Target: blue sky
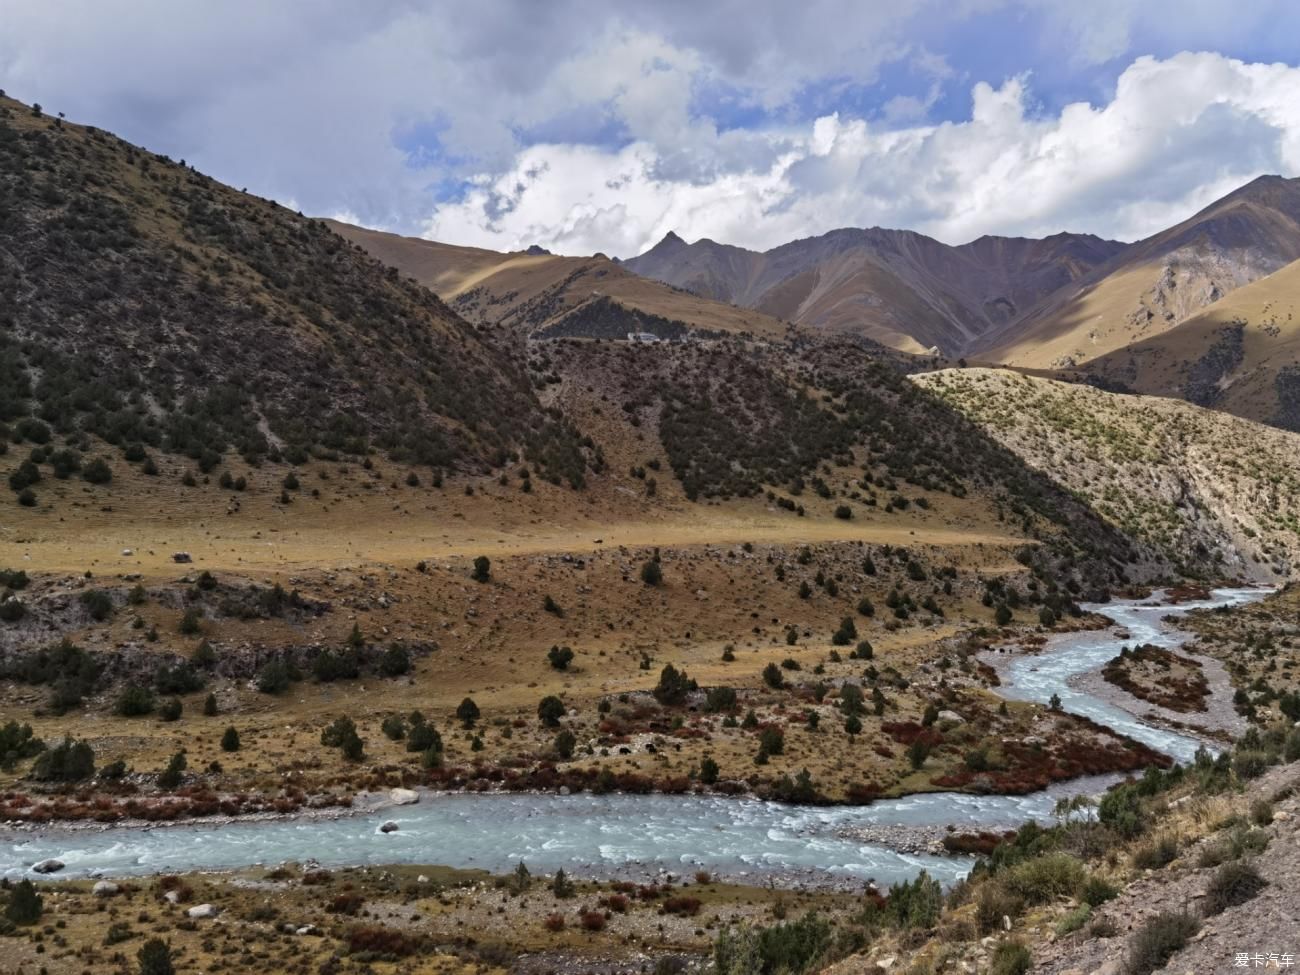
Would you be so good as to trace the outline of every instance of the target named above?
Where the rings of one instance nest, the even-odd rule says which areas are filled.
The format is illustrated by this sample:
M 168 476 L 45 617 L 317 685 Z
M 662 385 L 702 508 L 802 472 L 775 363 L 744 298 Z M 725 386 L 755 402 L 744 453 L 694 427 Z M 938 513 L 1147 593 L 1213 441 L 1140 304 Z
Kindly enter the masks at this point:
M 460 243 L 514 250 L 536 242 L 559 252 L 632 255 L 669 231 L 759 248 L 849 225 L 907 226 L 954 243 L 987 233 L 1039 235 L 1068 229 L 1133 240 L 1178 220 L 1260 172 L 1300 173 L 1300 5 L 1261 0 L 1096 0 L 1088 5 L 1037 0 L 808 0 L 798 5 L 772 0 L 660 0 L 656 4 L 565 0 L 456 4 L 439 0 L 233 0 L 218 6 L 190 0 L 0 0 L 0 88 L 194 164 L 213 176 L 313 213 Z

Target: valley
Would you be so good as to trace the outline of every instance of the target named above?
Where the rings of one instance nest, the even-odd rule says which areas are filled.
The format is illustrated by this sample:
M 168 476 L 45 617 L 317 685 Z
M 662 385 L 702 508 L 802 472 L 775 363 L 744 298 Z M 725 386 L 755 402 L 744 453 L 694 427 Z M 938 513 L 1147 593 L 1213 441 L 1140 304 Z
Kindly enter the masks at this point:
M 1300 438 L 1289 419 L 1290 180 L 1253 185 L 1170 233 L 1131 246 L 1079 233 L 946 244 L 907 231 L 843 230 L 762 253 L 673 236 L 628 261 L 454 246 L 307 217 L 106 133 L 0 99 L 0 610 L 0 959 L 18 973 L 134 972 L 137 952 L 165 940 L 178 972 L 837 971 L 986 971 L 1017 945 L 1047 966 L 1069 936 L 1103 963 L 1125 948 L 1107 912 L 1135 880 L 1214 843 L 1285 843 L 1300 746 L 1293 656 Z M 1222 290 L 1135 331 L 1118 316 L 1154 262 L 1192 246 L 1203 258 L 1177 286 Z M 1243 211 L 1272 235 L 1266 255 L 1233 264 L 1240 220 Z M 1062 323 L 1095 314 L 1110 323 L 1088 358 Z M 1223 328 L 1248 333 L 1221 358 Z

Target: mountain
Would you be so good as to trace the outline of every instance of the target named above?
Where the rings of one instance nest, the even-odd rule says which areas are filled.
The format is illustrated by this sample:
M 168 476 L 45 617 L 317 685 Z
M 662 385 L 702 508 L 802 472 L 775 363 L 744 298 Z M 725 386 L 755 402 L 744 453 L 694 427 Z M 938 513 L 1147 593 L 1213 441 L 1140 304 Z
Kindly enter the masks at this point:
M 1300 558 L 1300 435 L 1173 399 L 1120 395 L 1087 386 L 1022 375 L 1010 370 L 949 369 L 912 377 L 914 382 L 943 399 L 1036 470 L 1068 490 L 1126 536 L 1151 547 L 1189 573 L 1273 583 L 1286 579 Z
M 707 337 L 742 331 L 777 338 L 785 335 L 786 325 L 766 314 L 707 299 L 638 275 L 604 256 L 570 257 L 553 255 L 538 246 L 512 254 L 412 238 L 329 221 L 334 230 L 442 297 L 459 313 L 474 323 L 507 326 L 521 334 L 548 337 L 569 336 L 623 338 L 630 332 L 652 333 L 664 338 L 679 338 L 688 331 Z
M 1106 387 L 1179 398 L 1294 431 L 1300 431 L 1300 260 L 1238 289 L 1197 314 L 1170 329 L 1086 362 L 1082 379 Z
M 982 359 L 1029 367 L 1069 368 L 1169 330 L 1234 291 L 1300 258 L 1300 180 L 1265 175 L 1236 190 L 1176 226 L 1134 244 L 1090 272 L 1073 287 L 1051 296 L 1017 322 L 977 343 L 971 351 Z
M 624 263 L 632 271 L 709 297 L 749 307 L 804 325 L 851 331 L 903 351 L 920 352 L 935 348 L 948 355 L 961 355 L 984 336 L 1007 325 L 1049 295 L 1078 280 L 1123 249 L 1123 244 L 1086 235 L 1060 234 L 1040 240 L 986 236 L 955 248 L 910 230 L 840 229 L 821 236 L 795 241 L 761 253 L 705 240 L 690 244 L 671 233 L 652 249 Z
M 250 459 L 365 453 L 372 445 L 399 459 L 441 468 L 487 469 L 519 451 L 577 481 L 585 465 L 575 434 L 541 408 L 516 353 L 482 335 L 434 296 L 344 241 L 323 224 L 212 180 L 191 169 L 94 128 L 73 125 L 7 98 L 0 101 L 0 423 L 14 424 L 16 438 L 45 443 L 54 434 L 84 445 L 92 435 L 117 446 L 153 446 L 197 459 L 206 471 L 231 447 Z

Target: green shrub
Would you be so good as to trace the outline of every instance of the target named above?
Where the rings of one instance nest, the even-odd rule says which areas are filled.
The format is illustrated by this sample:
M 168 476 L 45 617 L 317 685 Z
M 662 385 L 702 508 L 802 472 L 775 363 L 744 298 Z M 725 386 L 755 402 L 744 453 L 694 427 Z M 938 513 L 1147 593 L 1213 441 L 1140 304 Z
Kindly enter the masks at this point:
M 236 752 L 240 750 L 241 746 L 241 741 L 240 736 L 236 728 L 232 727 L 228 727 L 223 734 L 219 744 L 224 752 Z
M 474 559 L 471 577 L 474 581 L 485 583 L 489 581 L 491 577 L 491 566 L 490 559 L 485 556 L 479 556 Z
M 1070 911 L 1062 917 L 1055 927 L 1055 931 L 1058 937 L 1067 935 L 1082 928 L 1091 917 L 1093 908 L 1088 903 L 1083 903 Z
M 937 923 L 942 907 L 943 899 L 942 888 L 938 881 L 929 877 L 928 873 L 923 870 L 913 881 L 897 883 L 890 887 L 885 909 L 887 918 L 898 928 L 929 930 Z
M 1002 927 L 1004 917 L 1015 919 L 1024 911 L 1024 899 L 1009 890 L 999 882 L 991 881 L 981 885 L 976 896 L 975 917 L 978 929 L 981 934 L 988 934 Z
M 90 745 L 83 741 L 76 741 L 66 737 L 62 743 L 44 751 L 37 757 L 30 774 L 31 778 L 38 781 L 67 782 L 81 781 L 94 775 L 94 752 Z
M 1089 875 L 1080 887 L 1078 895 L 1080 900 L 1085 904 L 1092 907 L 1096 907 L 1118 896 L 1118 888 L 1096 875 Z
M 1030 969 L 1032 965 L 1032 956 L 1029 950 L 1021 943 L 1012 941 L 1005 941 L 998 944 L 992 953 L 989 971 L 990 975 L 1025 975 Z
M 22 879 L 13 887 L 5 908 L 5 917 L 15 925 L 25 926 L 34 924 L 40 920 L 43 912 L 43 899 L 37 892 L 33 883 L 28 879 Z
M 125 717 L 133 717 L 147 715 L 153 712 L 156 706 L 156 700 L 153 691 L 147 687 L 139 685 L 131 685 L 124 689 L 116 700 L 114 707 L 114 714 Z
M 1163 912 L 1147 920 L 1130 939 L 1125 967 L 1126 975 L 1147 975 L 1165 966 L 1174 953 L 1183 947 L 1199 928 L 1199 924 L 1195 917 L 1185 912 Z
M 96 458 L 83 467 L 82 472 L 83 479 L 92 484 L 102 484 L 110 482 L 113 477 L 111 469 L 107 463 L 101 458 Z
M 175 697 L 170 697 L 162 703 L 159 709 L 159 716 L 162 721 L 169 722 L 179 720 L 183 712 L 183 705 L 180 699 Z
M 472 728 L 481 715 L 480 709 L 471 698 L 467 697 L 462 700 L 456 711 L 456 716 L 462 723 L 465 728 Z
M 1140 846 L 1135 850 L 1132 857 L 1133 865 L 1139 869 L 1159 869 L 1172 862 L 1178 856 L 1178 844 L 1176 838 L 1170 835 L 1164 835 Z
M 649 586 L 656 587 L 662 583 L 663 575 L 661 564 L 657 559 L 652 559 L 644 563 L 640 571 L 640 578 L 643 583 Z
M 1029 904 L 1040 904 L 1073 894 L 1082 887 L 1084 879 L 1084 867 L 1078 859 L 1065 853 L 1052 853 L 1026 860 L 1006 870 L 1001 881 L 1012 893 L 1022 898 Z
M 102 622 L 112 616 L 114 611 L 114 605 L 110 594 L 103 590 L 87 590 L 81 593 L 79 600 L 83 606 L 94 620 Z
M 1226 863 L 1217 870 L 1208 885 L 1202 908 L 1205 916 L 1214 916 L 1231 907 L 1241 905 L 1252 899 L 1262 891 L 1266 883 L 1254 865 L 1238 861 Z
M 547 653 L 547 660 L 552 668 L 559 671 L 565 671 L 574 658 L 574 651 L 569 647 L 565 646 L 553 645 Z
M 357 733 L 355 724 L 350 717 L 343 716 L 336 719 L 321 732 L 321 744 L 330 747 L 338 747 L 346 758 L 355 761 L 362 759 L 364 752 L 364 743 Z
M 137 954 L 137 958 L 139 966 L 139 975 L 174 975 L 174 969 L 170 945 L 157 938 L 150 938 L 141 948 Z

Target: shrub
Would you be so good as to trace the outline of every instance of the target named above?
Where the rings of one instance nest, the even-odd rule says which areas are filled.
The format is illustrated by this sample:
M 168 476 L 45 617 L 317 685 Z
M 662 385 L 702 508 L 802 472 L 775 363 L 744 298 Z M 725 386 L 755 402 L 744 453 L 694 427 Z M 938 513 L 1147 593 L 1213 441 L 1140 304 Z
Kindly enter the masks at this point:
M 37 892 L 33 883 L 28 879 L 23 879 L 14 886 L 5 909 L 5 917 L 15 925 L 34 925 L 40 918 L 43 912 L 43 899 Z
M 1263 827 L 1272 823 L 1274 818 L 1273 804 L 1266 799 L 1258 798 L 1251 803 L 1249 813 L 1250 820 L 1255 826 Z
M 1125 968 L 1126 975 L 1146 975 L 1163 967 L 1168 961 L 1198 930 L 1199 924 L 1193 916 L 1185 912 L 1162 912 L 1149 919 L 1130 939 Z
M 998 944 L 991 955 L 989 971 L 990 975 L 1025 975 L 1030 969 L 1032 965 L 1032 956 L 1029 950 L 1021 943 L 1012 941 L 1005 941 Z
M 80 595 L 79 600 L 83 606 L 94 620 L 103 622 L 113 615 L 114 607 L 111 596 L 103 590 L 87 590 Z
M 1084 879 L 1084 867 L 1078 859 L 1065 853 L 1051 853 L 1025 861 L 1010 868 L 1001 880 L 1007 889 L 1030 904 L 1042 904 L 1074 893 L 1082 886 Z
M 679 895 L 666 898 L 662 905 L 664 913 L 682 916 L 694 916 L 699 913 L 702 903 L 700 899 L 693 896 Z
M 26 507 L 35 507 L 38 499 L 34 491 L 29 488 L 24 488 L 17 493 L 17 500 L 20 505 Z
M 1112 899 L 1118 895 L 1118 889 L 1113 885 L 1098 876 L 1089 875 L 1080 888 L 1078 896 L 1083 903 L 1091 907 L 1096 907 Z
M 1060 937 L 1081 929 L 1091 918 L 1093 909 L 1091 905 L 1084 903 L 1065 914 L 1055 926 L 1055 933 Z
M 709 689 L 706 695 L 705 711 L 712 713 L 734 710 L 737 704 L 737 695 L 733 688 L 725 686 L 720 686 Z
M 666 707 L 674 707 L 683 705 L 690 693 L 697 689 L 698 685 L 687 674 L 684 670 L 680 671 L 671 664 L 667 664 L 662 670 L 657 684 L 653 692 L 655 699 L 662 705 Z
M 1217 870 L 1209 883 L 1203 903 L 1203 911 L 1206 916 L 1214 916 L 1231 907 L 1243 904 L 1257 896 L 1267 884 L 1258 871 L 1252 864 L 1237 861 L 1224 864 Z
M 381 657 L 379 661 L 379 672 L 385 676 L 395 677 L 407 674 L 411 669 L 411 663 L 409 653 L 401 643 L 392 643 Z
M 470 698 L 466 696 L 458 706 L 455 715 L 462 723 L 465 728 L 472 728 L 481 715 L 480 710 L 474 701 Z
M 66 738 L 59 745 L 41 752 L 33 766 L 29 777 L 37 781 L 74 782 L 90 778 L 94 773 L 94 753 L 90 745 L 83 741 L 74 741 L 70 738 Z
M 913 881 L 894 884 L 890 888 L 885 910 L 888 917 L 898 927 L 908 929 L 912 928 L 926 930 L 933 928 L 939 917 L 943 901 L 942 889 L 938 881 L 929 877 L 928 873 L 923 870 Z
M 156 699 L 151 689 L 140 685 L 130 685 L 118 697 L 114 706 L 114 713 L 120 716 L 127 717 L 143 716 L 152 713 L 156 706 Z
M 839 519 L 846 520 L 852 520 L 853 514 L 851 507 L 847 505 L 841 504 L 836 507 L 834 511 L 834 516 Z
M 1003 923 L 1003 917 L 1017 918 L 1025 908 L 1023 899 L 998 882 L 988 882 L 980 886 L 976 899 L 975 918 L 980 934 L 987 934 L 1001 928 Z
M 205 699 L 203 707 L 203 714 L 206 716 L 217 716 L 219 709 L 215 693 L 210 692 Z
M 603 930 L 606 925 L 606 920 L 604 914 L 599 911 L 592 910 L 588 911 L 583 911 L 580 915 L 580 920 L 582 927 L 586 930 L 595 932 Z
M 1172 862 L 1178 856 L 1178 844 L 1175 836 L 1165 835 L 1141 846 L 1133 854 L 1133 865 L 1139 869 L 1159 869 Z
M 784 677 L 779 666 L 774 661 L 767 664 L 762 673 L 762 677 L 765 683 L 771 688 L 775 690 L 782 689 L 785 684 Z
M 101 458 L 96 458 L 83 467 L 82 472 L 83 479 L 92 484 L 102 484 L 110 482 L 113 477 L 111 469 L 107 463 Z
M 258 672 L 256 682 L 258 690 L 262 693 L 273 695 L 283 694 L 289 688 L 292 678 L 292 673 L 284 660 L 277 657 L 267 662 Z
M 556 737 L 554 743 L 555 750 L 561 759 L 567 760 L 571 758 L 576 744 L 576 736 L 570 731 L 564 728 Z
M 162 721 L 170 722 L 179 720 L 183 712 L 183 705 L 180 699 L 176 697 L 170 697 L 162 703 L 159 709 L 159 716 Z
M 700 768 L 699 779 L 702 784 L 709 785 L 715 784 L 718 780 L 720 775 L 720 765 L 711 757 L 707 756 L 701 761 Z
M 546 727 L 556 727 L 567 712 L 562 700 L 555 695 L 548 695 L 539 702 L 538 709 L 538 717 Z
M 421 721 L 412 723 L 407 740 L 406 751 L 411 752 L 425 752 L 432 749 L 439 752 L 443 751 L 443 743 L 440 733 L 431 724 Z M 401 718 L 395 719 L 400 722 Z
M 489 581 L 491 577 L 491 566 L 490 559 L 485 556 L 479 556 L 474 559 L 471 577 L 474 581 L 485 583 Z
M 406 738 L 406 725 L 404 719 L 399 715 L 389 715 L 382 720 L 381 725 L 381 732 L 388 738 L 393 741 L 398 741 Z
M 559 671 L 566 671 L 574 656 L 574 652 L 570 647 L 564 646 L 553 645 L 547 653 L 547 658 L 549 663 L 552 668 Z
M 158 775 L 157 784 L 162 788 L 171 790 L 179 786 L 182 780 L 182 774 L 187 766 L 186 754 L 182 751 L 174 754 L 163 772 Z
M 838 628 L 832 637 L 832 644 L 836 646 L 846 646 L 852 643 L 857 639 L 858 635 L 853 619 L 850 617 L 844 617 L 841 622 Z
M 141 948 L 137 954 L 140 975 L 174 975 L 174 969 L 170 945 L 158 938 L 150 938 Z
M 558 913 L 552 913 L 545 918 L 544 925 L 546 930 L 553 933 L 557 933 L 564 930 L 566 924 L 564 916 Z
M 338 718 L 323 730 L 320 739 L 322 744 L 328 747 L 339 747 L 346 758 L 354 761 L 362 759 L 364 752 L 364 743 L 357 733 L 355 724 L 350 717 L 344 716 Z
M 658 586 L 662 583 L 663 575 L 662 568 L 660 562 L 654 558 L 644 563 L 640 571 L 640 577 L 642 582 L 649 586 Z
M 202 615 L 200 610 L 196 607 L 188 607 L 183 615 L 179 624 L 179 630 L 182 635 L 195 635 L 201 632 L 201 625 Z
M 237 729 L 233 727 L 228 727 L 223 734 L 219 744 L 224 752 L 236 752 L 240 750 L 241 746 L 241 740 Z

